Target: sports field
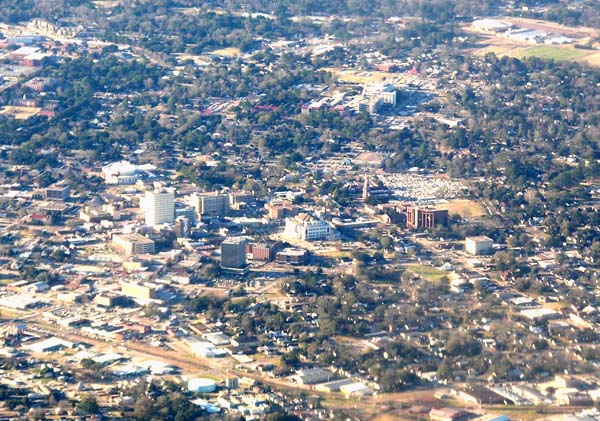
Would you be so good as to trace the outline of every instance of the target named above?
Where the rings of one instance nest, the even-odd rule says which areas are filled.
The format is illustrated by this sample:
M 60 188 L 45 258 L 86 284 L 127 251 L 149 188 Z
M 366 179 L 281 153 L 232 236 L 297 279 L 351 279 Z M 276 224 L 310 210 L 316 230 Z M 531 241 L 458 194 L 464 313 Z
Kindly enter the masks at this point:
M 409 265 L 408 269 L 416 275 L 420 276 L 424 279 L 430 281 L 438 281 L 447 275 L 447 273 L 434 267 L 422 265 Z
M 538 58 L 559 61 L 587 61 L 586 58 L 597 55 L 593 51 L 576 49 L 572 47 L 564 47 L 545 45 L 527 47 L 504 45 L 490 45 L 477 51 L 475 54 L 479 56 L 483 56 L 488 53 L 493 53 L 500 57 L 505 56 L 519 58 L 537 57 Z

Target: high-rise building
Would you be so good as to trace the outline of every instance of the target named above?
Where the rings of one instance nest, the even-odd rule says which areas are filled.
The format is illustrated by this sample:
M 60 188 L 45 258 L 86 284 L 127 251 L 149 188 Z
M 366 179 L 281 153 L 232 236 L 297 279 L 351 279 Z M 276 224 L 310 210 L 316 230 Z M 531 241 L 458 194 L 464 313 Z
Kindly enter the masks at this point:
M 153 226 L 163 224 L 173 224 L 175 212 L 174 203 L 174 192 L 167 190 L 161 190 L 159 191 L 146 191 L 145 196 L 142 203 L 142 207 L 144 211 L 145 219 L 146 226 Z
M 246 243 L 247 241 L 245 237 L 227 237 L 221 244 L 221 267 L 226 268 L 241 269 L 246 267 Z
M 418 229 L 422 228 L 430 230 L 440 226 L 446 226 L 448 223 L 448 210 L 442 209 L 435 209 L 427 207 L 420 207 L 408 206 L 406 209 L 406 224 L 408 229 Z
M 203 193 L 201 194 L 195 193 L 187 197 L 189 205 L 194 207 L 199 216 L 205 215 L 224 216 L 230 206 L 229 197 L 227 194 L 220 194 L 216 192 L 212 193 Z

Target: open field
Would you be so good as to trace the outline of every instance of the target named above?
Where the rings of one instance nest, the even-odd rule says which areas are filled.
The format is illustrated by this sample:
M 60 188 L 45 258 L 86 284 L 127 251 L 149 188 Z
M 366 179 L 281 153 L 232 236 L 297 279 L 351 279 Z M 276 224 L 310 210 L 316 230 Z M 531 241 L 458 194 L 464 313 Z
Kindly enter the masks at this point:
M 0 115 L 7 115 L 12 117 L 18 120 L 26 120 L 34 116 L 40 112 L 42 108 L 34 107 L 12 106 L 4 106 L 0 111 Z
M 229 47 L 227 48 L 219 49 L 208 53 L 208 54 L 213 55 L 215 55 L 225 57 L 236 57 L 240 55 L 241 55 L 241 51 L 239 48 Z
M 398 76 L 390 73 L 375 71 L 364 71 L 348 70 L 344 70 L 337 68 L 324 68 L 320 70 L 324 70 L 333 74 L 337 77 L 339 81 L 349 83 L 366 84 L 383 81 Z
M 443 271 L 433 267 L 424 265 L 409 265 L 408 269 L 416 275 L 420 276 L 424 279 L 430 281 L 438 281 L 443 277 L 447 276 L 447 273 Z
M 483 56 L 488 53 L 493 53 L 500 57 L 505 56 L 517 58 L 537 57 L 543 59 L 552 59 L 556 61 L 584 61 L 595 64 L 586 60 L 590 57 L 597 56 L 600 58 L 600 54 L 591 50 L 575 49 L 574 47 L 564 46 L 534 45 L 526 47 L 509 43 L 505 44 L 495 43 L 475 51 L 475 55 L 479 56 Z M 600 65 L 600 59 L 597 59 L 597 65 Z
M 460 199 L 456 200 L 452 200 L 445 206 L 448 210 L 449 214 L 453 214 L 461 216 L 463 218 L 469 218 L 480 217 L 486 215 L 486 211 L 484 209 L 482 205 L 474 201 L 465 199 Z
M 509 37 L 506 33 L 494 33 L 476 29 L 469 24 L 462 27 L 466 31 L 479 36 L 479 47 L 470 51 L 477 56 L 483 56 L 488 53 L 494 53 L 498 56 L 504 56 L 518 58 L 536 57 L 543 59 L 552 59 L 558 61 L 578 61 L 594 66 L 600 66 L 600 52 L 590 49 L 576 49 L 573 44 L 586 45 L 592 43 L 598 36 L 598 31 L 592 28 L 584 27 L 569 27 L 546 21 L 531 19 L 504 17 L 498 17 L 500 21 L 512 23 L 515 28 L 542 31 L 551 36 L 566 36 L 572 39 L 574 43 L 567 45 L 554 45 L 536 44 L 532 42 Z

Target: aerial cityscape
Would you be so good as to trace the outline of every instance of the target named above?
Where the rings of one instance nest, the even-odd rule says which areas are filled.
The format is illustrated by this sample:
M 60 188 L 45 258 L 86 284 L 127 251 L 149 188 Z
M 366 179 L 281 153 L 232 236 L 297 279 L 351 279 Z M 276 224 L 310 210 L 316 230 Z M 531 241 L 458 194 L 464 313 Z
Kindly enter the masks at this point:
M 600 421 L 600 1 L 590 0 L 0 0 L 0 420 L 233 420 Z

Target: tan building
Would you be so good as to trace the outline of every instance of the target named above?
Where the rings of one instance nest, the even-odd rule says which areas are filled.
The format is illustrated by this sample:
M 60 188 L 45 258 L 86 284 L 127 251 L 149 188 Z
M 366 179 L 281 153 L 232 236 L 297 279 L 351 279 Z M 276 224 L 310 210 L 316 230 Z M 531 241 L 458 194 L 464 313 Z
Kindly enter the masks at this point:
M 226 194 L 220 194 L 216 192 L 211 193 L 203 193 L 201 194 L 195 193 L 187 197 L 187 200 L 190 206 L 193 206 L 199 216 L 205 215 L 224 216 L 230 207 L 229 196 Z
M 153 254 L 155 251 L 155 244 L 153 240 L 136 233 L 130 234 L 115 234 L 112 239 L 113 245 L 127 256 L 131 256 L 141 254 Z
M 121 292 L 126 296 L 142 299 L 152 299 L 156 297 L 156 286 L 149 284 L 140 284 L 131 282 L 133 283 L 126 283 L 122 284 Z
M 297 207 L 288 201 L 282 200 L 275 200 L 264 205 L 268 213 L 267 214 L 268 218 L 277 220 L 286 218 L 287 217 L 294 216 L 297 212 Z

